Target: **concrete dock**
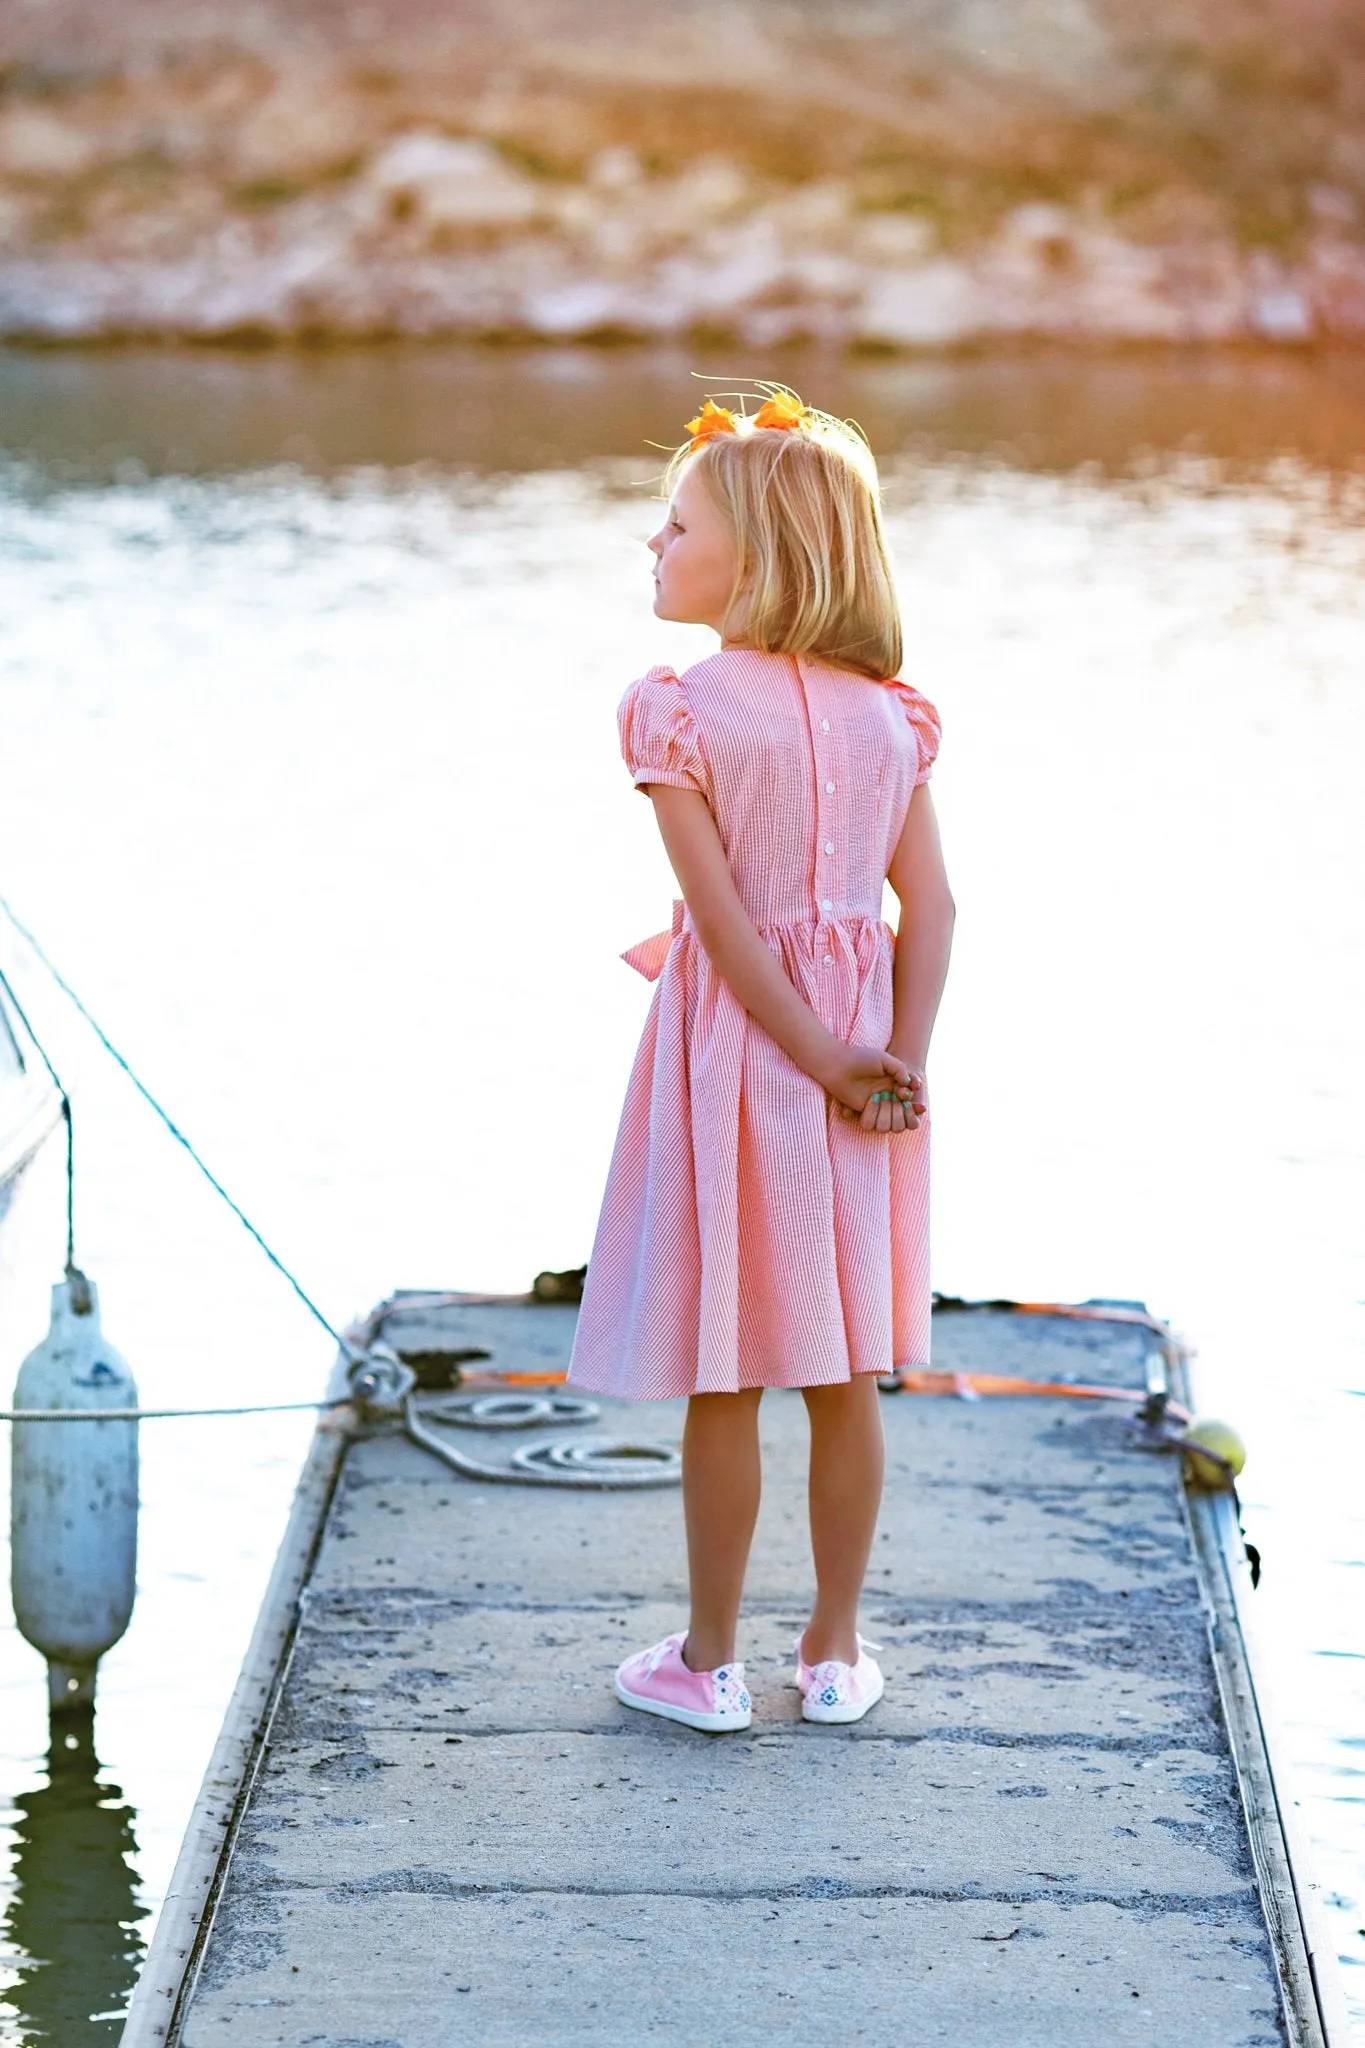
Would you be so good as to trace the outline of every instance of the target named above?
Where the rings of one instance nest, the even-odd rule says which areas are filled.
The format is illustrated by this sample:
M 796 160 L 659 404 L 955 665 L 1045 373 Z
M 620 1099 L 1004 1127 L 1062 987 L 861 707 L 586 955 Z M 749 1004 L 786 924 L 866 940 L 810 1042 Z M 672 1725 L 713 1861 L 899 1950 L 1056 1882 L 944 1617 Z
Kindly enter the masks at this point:
M 882 1647 L 888 1694 L 865 1722 L 845 1729 L 805 1725 L 788 1675 L 812 1582 L 804 1521 L 805 1414 L 799 1395 L 774 1392 L 762 1405 L 767 1484 L 749 1584 L 745 1655 L 756 1715 L 749 1733 L 713 1739 L 621 1708 L 609 1685 L 615 1662 L 683 1621 L 686 1578 L 678 1491 L 568 1492 L 461 1480 L 394 1429 L 320 1432 L 273 1590 L 124 2035 L 129 2048 L 435 2048 L 650 2042 L 719 2048 L 793 2038 L 975 2048 L 1256 2048 L 1338 2040 L 1314 1991 L 1314 1961 L 1226 1593 L 1182 1495 L 1177 1460 L 1136 1448 L 1124 1405 L 1055 1398 L 887 1397 L 888 1481 L 862 1626 Z M 935 1316 L 936 1368 L 1143 1388 L 1155 1340 L 1144 1328 L 979 1310 Z M 407 1333 L 408 1348 L 487 1347 L 494 1371 L 551 1369 L 566 1358 L 574 1310 L 512 1301 L 454 1307 Z M 603 1405 L 603 1427 L 678 1441 L 681 1407 Z M 505 1459 L 517 1439 L 452 1431 L 478 1457 Z

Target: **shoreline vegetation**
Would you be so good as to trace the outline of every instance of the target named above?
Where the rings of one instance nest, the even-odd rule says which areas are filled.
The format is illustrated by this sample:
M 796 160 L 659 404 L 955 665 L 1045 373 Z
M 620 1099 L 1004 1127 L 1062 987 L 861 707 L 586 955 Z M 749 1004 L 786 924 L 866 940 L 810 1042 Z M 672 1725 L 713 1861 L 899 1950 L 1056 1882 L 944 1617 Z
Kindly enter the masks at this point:
M 614 0 L 524 0 L 524 4 L 265 0 L 250 9 L 131 0 L 114 12 L 87 0 L 18 0 L 0 25 L 0 341 L 43 346 L 140 341 L 258 345 L 413 339 L 782 348 L 808 343 L 872 354 L 979 350 L 996 344 L 1358 346 L 1365 341 L 1365 24 L 1348 0 L 912 0 L 742 4 L 681 0 L 658 23 Z

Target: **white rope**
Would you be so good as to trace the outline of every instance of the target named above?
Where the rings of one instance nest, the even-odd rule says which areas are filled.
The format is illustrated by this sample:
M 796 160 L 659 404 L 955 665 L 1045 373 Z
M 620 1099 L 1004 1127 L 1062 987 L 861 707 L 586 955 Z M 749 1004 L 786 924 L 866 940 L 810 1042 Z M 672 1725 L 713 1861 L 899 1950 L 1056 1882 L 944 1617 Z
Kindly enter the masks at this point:
M 0 1409 L 0 1421 L 21 1422 L 67 1422 L 138 1421 L 150 1419 L 178 1419 L 300 1412 L 316 1412 L 350 1405 L 347 1398 L 322 1401 L 310 1401 L 281 1404 L 251 1404 L 227 1407 L 194 1408 Z

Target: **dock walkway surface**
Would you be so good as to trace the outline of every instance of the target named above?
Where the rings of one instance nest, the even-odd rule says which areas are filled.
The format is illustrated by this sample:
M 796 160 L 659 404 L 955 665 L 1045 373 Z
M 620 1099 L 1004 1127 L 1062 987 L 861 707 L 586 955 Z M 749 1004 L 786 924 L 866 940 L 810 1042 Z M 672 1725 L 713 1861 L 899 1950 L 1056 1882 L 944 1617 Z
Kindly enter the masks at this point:
M 1282 1841 L 1229 1738 L 1210 1641 L 1210 1590 L 1174 1460 L 1136 1449 L 1124 1407 L 1080 1400 L 887 1397 L 888 1475 L 862 1626 L 882 1646 L 888 1693 L 866 1721 L 845 1729 L 804 1724 L 789 1677 L 812 1583 L 804 1507 L 806 1421 L 799 1394 L 776 1392 L 762 1404 L 766 1481 L 742 1645 L 756 1712 L 749 1733 L 711 1738 L 619 1706 L 610 1679 L 620 1658 L 683 1623 L 686 1588 L 680 1493 L 535 1490 L 461 1480 L 396 1430 L 319 1443 L 285 1557 L 277 1675 L 253 1676 L 259 1703 L 239 1785 L 221 1759 L 190 1840 L 125 2040 L 207 2048 L 440 2048 L 655 2042 L 713 2048 L 790 2039 L 981 2048 L 1257 2047 L 1322 2040 Z M 935 1316 L 935 1367 L 1140 1387 L 1154 1339 L 1142 1328 L 979 1311 Z M 550 1369 L 566 1360 L 574 1310 L 512 1301 L 450 1309 L 412 1345 L 488 1345 L 495 1370 Z M 678 1441 L 680 1404 L 602 1405 L 603 1427 Z M 516 1441 L 459 1431 L 475 1455 L 504 1457 Z

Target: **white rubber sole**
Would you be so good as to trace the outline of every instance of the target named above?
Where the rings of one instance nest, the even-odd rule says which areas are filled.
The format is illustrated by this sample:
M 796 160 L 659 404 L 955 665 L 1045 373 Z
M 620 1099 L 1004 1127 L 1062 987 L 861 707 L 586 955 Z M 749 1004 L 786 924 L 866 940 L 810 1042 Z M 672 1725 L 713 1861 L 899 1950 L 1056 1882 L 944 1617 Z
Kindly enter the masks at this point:
M 745 1713 L 742 1717 L 734 1713 L 705 1713 L 633 1693 L 623 1685 L 618 1675 L 613 1682 L 617 1698 L 628 1707 L 655 1715 L 707 1733 L 741 1732 L 751 1725 L 752 1713 Z
M 810 1722 L 828 1725 L 844 1725 L 860 1721 L 878 1702 L 884 1694 L 884 1679 L 879 1669 L 874 1690 L 863 1700 L 830 1707 L 822 1705 L 808 1694 L 803 1697 L 802 1718 Z

